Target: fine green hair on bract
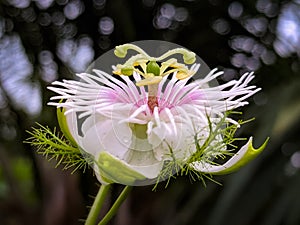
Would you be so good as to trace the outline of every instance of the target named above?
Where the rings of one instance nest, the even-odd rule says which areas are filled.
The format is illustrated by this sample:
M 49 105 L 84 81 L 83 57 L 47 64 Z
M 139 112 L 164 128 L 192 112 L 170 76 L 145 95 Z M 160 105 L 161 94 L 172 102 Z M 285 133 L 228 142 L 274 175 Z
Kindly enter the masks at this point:
M 176 176 L 189 176 L 192 182 L 198 180 L 202 182 L 206 187 L 205 178 L 219 184 L 221 184 L 212 178 L 214 177 L 210 174 L 197 171 L 189 165 L 194 162 L 201 161 L 209 163 L 213 165 L 219 165 L 216 160 L 224 161 L 234 155 L 234 152 L 238 147 L 232 143 L 238 141 L 245 141 L 247 138 L 240 138 L 234 137 L 239 125 L 242 125 L 253 120 L 254 119 L 246 120 L 248 121 L 239 120 L 237 124 L 232 124 L 225 120 L 231 114 L 242 114 L 239 112 L 231 111 L 227 111 L 217 124 L 213 127 L 212 123 L 209 116 L 207 114 L 207 118 L 209 126 L 209 135 L 201 146 L 199 143 L 201 141 L 198 135 L 201 131 L 195 131 L 195 135 L 193 136 L 194 142 L 190 144 L 196 145 L 196 151 L 186 160 L 181 160 L 176 158 L 173 153 L 172 149 L 168 144 L 170 160 L 164 162 L 164 166 L 162 170 L 157 179 L 157 181 L 153 189 L 157 189 L 156 188 L 159 182 L 166 179 L 165 188 L 169 185 L 171 178 L 176 178 Z M 215 139 L 219 136 L 221 137 L 221 141 Z
M 90 157 L 83 157 L 81 150 L 70 141 L 61 133 L 54 128 L 53 131 L 47 126 L 44 126 L 36 122 L 37 128 L 32 128 L 32 131 L 27 131 L 30 136 L 25 142 L 29 144 L 35 148 L 38 154 L 42 155 L 50 161 L 56 160 L 56 167 L 60 166 L 64 169 L 72 169 L 72 173 L 81 168 L 84 172 L 87 169 L 89 161 L 91 161 Z

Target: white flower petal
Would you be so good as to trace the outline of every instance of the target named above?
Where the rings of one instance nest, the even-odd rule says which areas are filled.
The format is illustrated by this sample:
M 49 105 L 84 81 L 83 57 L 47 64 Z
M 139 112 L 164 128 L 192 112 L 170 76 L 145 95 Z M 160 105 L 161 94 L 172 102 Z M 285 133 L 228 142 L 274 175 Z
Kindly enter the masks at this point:
M 128 150 L 128 149 L 131 144 L 132 132 L 128 125 L 124 123 L 120 124 L 116 122 L 114 124 L 112 120 L 103 119 L 103 118 L 99 120 L 99 116 L 97 117 L 91 116 L 84 122 L 82 126 L 83 138 L 81 139 L 82 147 L 85 151 L 97 157 L 99 153 L 103 151 L 107 151 L 113 154 L 119 158 L 122 159 Z
M 140 173 L 149 179 L 154 179 L 158 177 L 161 171 L 163 164 L 162 162 L 159 162 L 154 164 L 146 166 L 137 166 L 131 165 L 131 168 Z

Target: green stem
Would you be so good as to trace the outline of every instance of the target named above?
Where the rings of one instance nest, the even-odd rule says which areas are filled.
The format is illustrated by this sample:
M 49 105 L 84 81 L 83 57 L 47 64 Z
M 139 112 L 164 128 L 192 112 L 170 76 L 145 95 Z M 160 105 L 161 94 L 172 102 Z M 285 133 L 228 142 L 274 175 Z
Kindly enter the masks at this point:
M 98 192 L 93 204 L 89 213 L 86 222 L 85 220 L 85 225 L 95 225 L 97 221 L 100 210 L 104 202 L 106 196 L 110 188 L 110 185 L 101 185 L 101 186 Z
M 111 208 L 103 218 L 98 224 L 99 225 L 106 225 L 116 213 L 119 208 L 124 201 L 127 197 L 129 193 L 132 188 L 131 186 L 126 186 L 121 193 Z

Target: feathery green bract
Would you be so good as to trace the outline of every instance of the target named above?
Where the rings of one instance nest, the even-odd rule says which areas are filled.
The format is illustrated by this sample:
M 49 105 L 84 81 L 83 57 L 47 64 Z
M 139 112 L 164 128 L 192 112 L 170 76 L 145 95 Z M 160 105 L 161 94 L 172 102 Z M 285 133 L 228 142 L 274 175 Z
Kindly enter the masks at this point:
M 245 121 L 239 120 L 237 124 L 233 124 L 226 120 L 230 114 L 242 114 L 238 112 L 229 111 L 214 126 L 209 116 L 207 115 L 208 124 L 209 128 L 209 135 L 204 142 L 201 139 L 198 134 L 202 131 L 195 131 L 194 139 L 194 143 L 190 143 L 196 146 L 196 151 L 189 158 L 185 160 L 181 160 L 177 159 L 173 154 L 171 147 L 169 147 L 170 155 L 170 160 L 165 162 L 162 170 L 153 189 L 157 189 L 156 188 L 159 182 L 166 179 L 167 181 L 165 187 L 167 187 L 169 183 L 171 178 L 175 178 L 175 176 L 184 176 L 188 175 L 192 181 L 200 180 L 205 187 L 205 179 L 208 179 L 218 184 L 221 184 L 214 180 L 211 174 L 208 174 L 197 171 L 190 166 L 191 163 L 198 161 L 203 161 L 209 163 L 213 165 L 219 165 L 217 160 L 226 160 L 233 156 L 237 146 L 232 143 L 240 140 L 247 140 L 244 138 L 238 138 L 234 136 L 239 126 L 248 122 L 252 121 L 252 119 Z
M 56 160 L 56 167 L 62 165 L 64 169 L 68 169 L 72 168 L 72 173 L 79 169 L 83 169 L 84 172 L 88 166 L 88 161 L 89 157 L 83 157 L 82 153 L 78 147 L 73 144 L 61 134 L 58 133 L 55 127 L 52 132 L 49 127 L 40 125 L 42 124 L 37 123 L 38 128 L 33 128 L 33 131 L 27 131 L 31 136 L 25 142 L 36 148 L 37 152 L 38 153 L 46 157 L 49 161 Z

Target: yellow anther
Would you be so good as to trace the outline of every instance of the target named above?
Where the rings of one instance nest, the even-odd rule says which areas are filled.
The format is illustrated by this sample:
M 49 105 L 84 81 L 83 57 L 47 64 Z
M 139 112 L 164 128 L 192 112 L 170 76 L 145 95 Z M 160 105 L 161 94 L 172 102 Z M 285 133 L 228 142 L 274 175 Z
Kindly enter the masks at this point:
M 176 78 L 180 80 L 182 80 L 189 77 L 188 73 L 180 72 L 179 71 L 176 75 Z
M 160 67 L 161 70 L 161 74 L 162 73 L 169 67 L 172 66 L 172 65 L 177 63 L 177 60 L 174 58 L 172 58 L 168 60 L 167 61 L 162 63 L 161 65 L 161 69 Z
M 149 61 L 147 60 L 140 60 L 136 61 L 133 65 L 135 67 L 140 66 L 142 69 L 142 71 L 135 71 L 141 74 L 146 73 L 147 64 L 145 64 Z
M 118 75 L 122 75 L 121 70 L 117 69 L 118 70 L 114 70 L 113 73 L 113 74 Z
M 186 71 L 178 71 L 177 75 L 176 73 L 176 78 L 180 80 L 181 80 L 185 79 L 194 75 L 196 73 L 193 71 L 188 70 Z

